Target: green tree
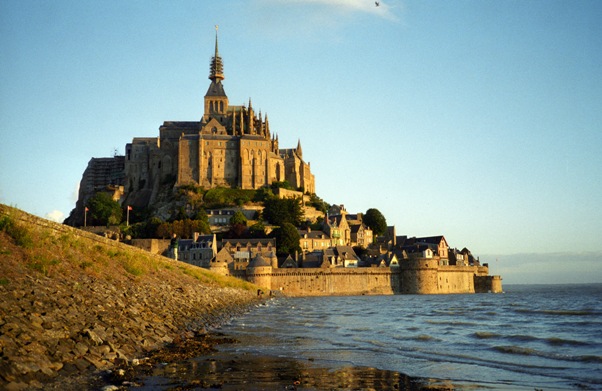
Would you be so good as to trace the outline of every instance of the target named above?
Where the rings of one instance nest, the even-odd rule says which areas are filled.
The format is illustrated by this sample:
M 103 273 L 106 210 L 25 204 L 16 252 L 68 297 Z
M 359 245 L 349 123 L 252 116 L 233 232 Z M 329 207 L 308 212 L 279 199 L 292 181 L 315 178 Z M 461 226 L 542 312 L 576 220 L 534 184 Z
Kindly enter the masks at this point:
M 377 235 L 382 235 L 386 233 L 387 227 L 387 223 L 385 218 L 379 210 L 374 208 L 369 208 L 366 212 L 363 218 L 363 223 L 369 227 L 373 231 L 375 239 Z
M 118 202 L 113 200 L 109 194 L 104 192 L 98 192 L 88 200 L 87 206 L 89 209 L 93 224 L 102 225 L 116 225 L 120 223 L 122 219 L 123 213 L 122 209 Z
M 262 222 L 258 222 L 249 227 L 249 233 L 252 238 L 265 238 L 266 236 L 265 230 L 265 226 Z
M 245 215 L 240 211 L 236 211 L 234 215 L 230 219 L 230 228 L 228 234 L 228 238 L 240 238 L 244 235 L 247 230 L 247 219 Z
M 236 211 L 229 221 L 230 225 L 245 225 L 245 227 L 247 223 L 247 219 L 245 215 L 240 211 Z
M 207 234 L 211 233 L 208 223 L 202 220 L 183 219 L 181 220 L 176 220 L 172 222 L 166 222 L 158 225 L 156 232 L 156 236 L 162 238 L 170 238 L 173 233 L 174 233 L 181 238 L 188 239 L 192 238 L 195 232 Z
M 272 183 L 270 186 L 273 192 L 276 192 L 278 188 L 283 188 L 289 190 L 295 190 L 290 184 L 289 182 L 285 180 L 285 181 L 276 182 L 272 182 Z
M 276 239 L 277 254 L 278 256 L 295 255 L 295 252 L 302 252 L 299 244 L 300 240 L 300 236 L 296 227 L 290 223 L 284 223 L 280 228 L 276 229 L 272 232 L 272 236 Z
M 264 203 L 263 218 L 272 224 L 280 226 L 284 225 L 285 223 L 289 223 L 295 226 L 295 227 L 300 226 L 303 220 L 303 212 L 301 202 L 301 198 L 289 198 L 281 199 L 273 197 L 267 199 Z
M 313 193 L 311 194 L 310 195 L 310 199 L 308 203 L 310 207 L 311 206 L 320 211 L 324 213 L 326 213 L 330 207 L 330 205 L 323 200 L 314 193 Z

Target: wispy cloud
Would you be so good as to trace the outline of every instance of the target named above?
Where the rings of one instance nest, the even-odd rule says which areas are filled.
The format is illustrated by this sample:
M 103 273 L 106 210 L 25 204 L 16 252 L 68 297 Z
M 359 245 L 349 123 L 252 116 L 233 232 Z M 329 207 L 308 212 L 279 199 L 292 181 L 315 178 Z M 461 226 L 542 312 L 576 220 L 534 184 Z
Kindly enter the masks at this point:
M 292 0 L 257 0 L 264 5 L 269 5 L 273 7 L 289 5 L 313 5 L 322 6 L 338 14 L 351 13 L 358 13 L 371 14 L 378 17 L 390 20 L 397 20 L 398 18 L 394 12 L 398 6 L 392 5 L 388 2 L 377 0 Z
M 53 211 L 46 214 L 45 217 L 46 218 L 55 222 L 57 222 L 62 223 L 64 219 L 64 213 L 58 210 L 53 210 Z
M 377 1 L 371 0 L 300 0 L 278 1 L 271 0 L 275 3 L 285 3 L 292 4 L 290 3 L 305 4 L 315 4 L 330 8 L 333 10 L 343 12 L 354 12 L 371 14 L 382 18 L 395 20 L 396 18 L 392 11 L 394 10 L 388 3 L 378 0 Z

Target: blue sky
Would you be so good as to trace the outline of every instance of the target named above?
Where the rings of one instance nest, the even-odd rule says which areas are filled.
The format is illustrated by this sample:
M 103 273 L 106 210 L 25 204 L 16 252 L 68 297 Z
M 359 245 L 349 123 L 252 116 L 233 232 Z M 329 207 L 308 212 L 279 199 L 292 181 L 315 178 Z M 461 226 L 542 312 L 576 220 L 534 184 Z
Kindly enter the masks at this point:
M 271 130 L 278 133 L 281 147 L 293 147 L 301 139 L 305 159 L 311 163 L 318 195 L 330 203 L 344 204 L 351 213 L 377 207 L 401 235 L 420 236 L 444 234 L 453 247 L 468 247 L 499 272 L 515 271 L 536 254 L 548 254 L 550 275 L 544 278 L 531 271 L 531 282 L 602 282 L 602 1 L 380 1 L 379 8 L 370 0 L 130 1 L 59 1 L 0 0 L 0 202 L 43 216 L 61 219 L 74 207 L 78 183 L 90 157 L 111 156 L 116 148 L 121 154 L 134 136 L 157 136 L 163 120 L 200 120 L 217 23 L 225 74 L 224 87 L 232 104 L 241 104 L 252 98 L 253 106 L 269 116 Z

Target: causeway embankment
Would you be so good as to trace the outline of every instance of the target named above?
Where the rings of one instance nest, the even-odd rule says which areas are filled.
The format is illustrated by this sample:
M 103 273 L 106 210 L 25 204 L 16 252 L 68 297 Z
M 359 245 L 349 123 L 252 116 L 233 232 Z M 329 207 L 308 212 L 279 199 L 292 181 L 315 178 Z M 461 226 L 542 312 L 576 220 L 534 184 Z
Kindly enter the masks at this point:
M 244 311 L 257 302 L 256 287 L 234 278 L 219 276 L 200 268 L 149 253 L 115 241 L 36 217 L 5 205 L 0 205 L 0 389 L 16 390 L 42 388 L 50 384 L 60 385 L 62 381 L 133 362 L 150 352 L 222 322 Z

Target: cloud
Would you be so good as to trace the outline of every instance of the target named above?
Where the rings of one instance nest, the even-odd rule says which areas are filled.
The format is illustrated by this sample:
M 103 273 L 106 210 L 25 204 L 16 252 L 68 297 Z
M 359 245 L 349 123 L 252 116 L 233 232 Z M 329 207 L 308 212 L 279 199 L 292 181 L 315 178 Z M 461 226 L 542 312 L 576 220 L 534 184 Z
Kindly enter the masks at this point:
M 260 0 L 261 3 L 268 4 L 272 7 L 286 5 L 315 5 L 327 7 L 332 11 L 340 13 L 360 13 L 371 14 L 375 16 L 390 20 L 396 20 L 399 18 L 392 12 L 396 7 L 384 2 L 385 1 L 378 0 L 379 5 L 377 7 L 374 0 Z
M 80 183 L 79 180 L 76 184 L 74 189 L 71 194 L 71 200 L 73 204 L 75 204 L 79 198 Z
M 53 211 L 46 214 L 45 217 L 46 218 L 53 221 L 61 223 L 64 221 L 64 213 L 58 210 L 53 210 Z

